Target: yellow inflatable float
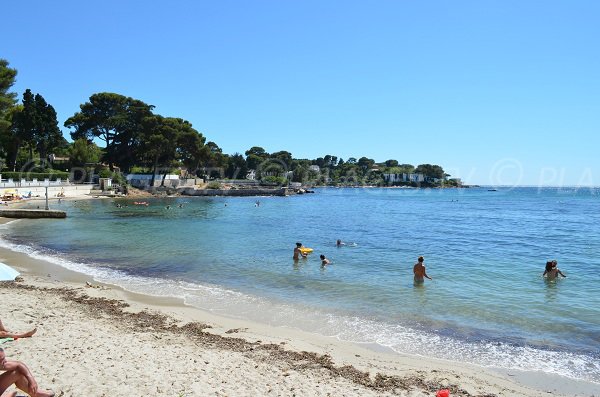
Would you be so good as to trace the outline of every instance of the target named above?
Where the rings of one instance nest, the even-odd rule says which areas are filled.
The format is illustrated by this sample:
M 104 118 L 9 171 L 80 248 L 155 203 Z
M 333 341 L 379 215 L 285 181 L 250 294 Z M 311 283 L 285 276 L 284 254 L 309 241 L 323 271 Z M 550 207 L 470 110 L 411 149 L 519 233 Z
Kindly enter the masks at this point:
M 305 247 L 301 247 L 300 250 L 303 254 L 308 254 L 313 252 L 313 249 L 311 248 Z

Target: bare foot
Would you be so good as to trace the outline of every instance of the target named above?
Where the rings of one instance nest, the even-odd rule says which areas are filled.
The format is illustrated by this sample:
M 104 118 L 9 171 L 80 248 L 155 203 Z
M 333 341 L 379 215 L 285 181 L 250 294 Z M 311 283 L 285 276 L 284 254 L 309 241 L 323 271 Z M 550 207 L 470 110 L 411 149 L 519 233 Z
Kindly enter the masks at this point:
M 29 337 L 33 336 L 37 331 L 37 328 L 35 328 L 31 330 L 30 331 L 25 333 L 21 336 L 22 338 Z
M 48 390 L 38 390 L 35 397 L 54 397 L 55 395 L 56 394 L 52 391 Z

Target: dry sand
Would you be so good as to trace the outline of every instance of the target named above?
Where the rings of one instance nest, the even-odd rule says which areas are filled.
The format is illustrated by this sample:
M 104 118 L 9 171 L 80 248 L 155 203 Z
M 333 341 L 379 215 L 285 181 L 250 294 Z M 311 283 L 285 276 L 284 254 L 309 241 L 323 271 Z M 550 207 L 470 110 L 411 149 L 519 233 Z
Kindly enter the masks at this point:
M 6 327 L 13 331 L 25 331 L 37 326 L 38 332 L 32 337 L 2 344 L 9 358 L 26 362 L 42 387 L 54 390 L 58 396 L 372 396 L 434 396 L 438 389 L 449 388 L 452 396 L 585 396 L 598 395 L 594 385 L 543 374 L 504 373 L 470 365 L 392 353 L 295 330 L 222 317 L 183 305 L 180 301 L 130 293 L 116 286 L 99 284 L 88 277 L 30 257 L 0 248 L 0 260 L 22 272 L 22 281 L 0 283 L 0 316 Z

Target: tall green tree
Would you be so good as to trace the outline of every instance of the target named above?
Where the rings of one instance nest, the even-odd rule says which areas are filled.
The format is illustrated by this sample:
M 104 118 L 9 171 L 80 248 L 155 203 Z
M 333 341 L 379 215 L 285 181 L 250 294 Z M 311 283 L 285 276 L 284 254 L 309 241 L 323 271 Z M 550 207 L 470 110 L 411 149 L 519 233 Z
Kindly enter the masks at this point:
M 11 132 L 14 151 L 12 161 L 13 170 L 16 170 L 16 157 L 22 146 L 29 150 L 29 159 L 31 162 L 34 158 L 34 151 L 36 151 L 44 163 L 47 159 L 49 153 L 61 148 L 66 148 L 67 144 L 58 126 L 57 114 L 53 107 L 45 101 L 45 99 L 39 93 L 34 96 L 30 89 L 27 89 L 23 95 L 22 105 L 15 108 L 12 115 L 12 119 Z
M 362 157 L 358 160 L 357 164 L 363 171 L 364 172 L 373 167 L 375 163 L 375 161 L 366 157 Z
M 123 121 L 115 136 L 112 156 L 114 163 L 118 165 L 121 170 L 128 172 L 136 162 L 140 155 L 139 151 L 140 149 L 143 131 L 143 120 L 147 117 L 153 116 L 152 110 L 152 106 L 146 104 L 142 101 L 128 97 L 127 105 L 124 110 Z
M 278 160 L 281 164 L 282 166 L 288 170 L 291 169 L 292 161 L 293 158 L 291 153 L 287 151 L 280 151 L 272 153 L 269 157 L 272 159 Z
M 9 110 L 15 106 L 17 94 L 9 91 L 15 82 L 15 79 L 17 74 L 17 70 L 9 67 L 8 68 L 9 62 L 4 59 L 0 59 L 0 137 L 7 133 L 8 135 L 11 124 Z
M 193 175 L 197 175 L 200 166 L 207 161 L 210 155 L 210 152 L 208 148 L 205 144 L 206 138 L 200 133 L 194 129 L 191 124 L 181 131 L 177 150 L 178 152 L 178 157 L 183 165 L 187 168 L 188 172 L 192 173 Z
M 84 138 L 78 138 L 70 147 L 69 154 L 70 158 L 70 162 L 72 166 L 77 166 L 81 167 L 91 163 L 96 163 L 100 160 L 102 153 L 100 148 L 95 144 L 91 142 Z
M 35 125 L 33 138 L 34 143 L 40 158 L 46 160 L 49 154 L 56 149 L 66 147 L 67 143 L 62 134 L 58 125 L 57 115 L 55 110 L 52 105 L 48 104 L 40 94 L 36 94 L 34 99 L 35 105 Z
M 262 147 L 254 146 L 245 152 L 246 157 L 246 161 L 248 169 L 257 170 L 262 163 L 269 158 L 269 154 Z
M 64 122 L 65 127 L 74 129 L 70 136 L 75 140 L 83 137 L 90 139 L 97 138 L 105 142 L 104 160 L 108 162 L 111 170 L 119 158 L 118 153 L 123 153 L 123 147 L 118 149 L 117 145 L 135 145 L 137 136 L 142 133 L 142 121 L 147 117 L 151 117 L 154 106 L 146 104 L 141 101 L 115 93 L 102 92 L 92 95 L 86 103 L 80 105 L 80 110 Z
M 205 170 L 208 170 L 208 176 L 212 178 L 217 177 L 223 177 L 228 164 L 228 157 L 216 143 L 212 141 L 208 141 L 206 146 L 209 150 L 209 154 L 208 159 L 204 165 Z
M 145 118 L 143 121 L 143 127 L 141 137 L 141 146 L 142 152 L 151 163 L 153 170 L 153 174 L 151 182 L 152 187 L 160 166 L 163 168 L 163 176 L 161 184 L 164 186 L 165 178 L 171 167 L 179 161 L 183 163 L 199 163 L 204 153 L 203 149 L 204 137 L 193 128 L 191 123 L 180 118 L 165 117 L 158 115 L 154 115 Z
M 226 177 L 232 179 L 243 179 L 246 177 L 248 170 L 246 160 L 242 154 L 238 153 L 234 153 L 233 155 L 229 157 L 228 161 L 228 165 L 225 174 Z
M 11 132 L 13 137 L 14 147 L 14 152 L 11 161 L 13 171 L 16 171 L 18 153 L 23 146 L 29 149 L 29 159 L 33 159 L 33 150 L 35 146 L 34 138 L 36 129 L 37 117 L 36 113 L 35 98 L 30 89 L 28 89 L 23 93 L 22 105 L 17 108 L 13 113 L 11 128 Z
M 443 179 L 445 174 L 445 173 L 442 167 L 438 165 L 425 164 L 421 164 L 416 167 L 415 172 L 418 173 L 422 173 L 424 176 L 429 177 Z
M 175 156 L 175 143 L 177 140 L 176 131 L 166 122 L 165 118 L 159 115 L 154 115 L 146 117 L 143 121 L 141 143 L 141 151 L 150 163 L 153 170 L 151 182 L 150 186 L 154 186 L 155 178 L 159 165 L 164 164 L 166 159 L 170 159 Z
M 75 181 L 83 181 L 88 179 L 88 174 L 91 178 L 92 173 L 88 171 L 98 162 L 99 162 L 102 155 L 102 150 L 94 143 L 84 138 L 76 139 L 69 148 L 70 165 L 72 169 Z

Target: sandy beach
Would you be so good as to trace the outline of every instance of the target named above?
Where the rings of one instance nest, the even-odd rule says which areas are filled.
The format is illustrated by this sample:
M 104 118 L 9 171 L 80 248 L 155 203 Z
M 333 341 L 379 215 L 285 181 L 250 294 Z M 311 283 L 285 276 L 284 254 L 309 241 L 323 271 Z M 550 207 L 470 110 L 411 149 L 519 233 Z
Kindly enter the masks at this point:
M 598 393 L 595 385 L 546 374 L 521 374 L 516 371 L 510 373 L 458 363 L 393 353 L 380 347 L 358 345 L 289 328 L 276 327 L 219 316 L 186 306 L 180 301 L 130 293 L 116 286 L 101 284 L 86 276 L 19 253 L 0 248 L 0 260 L 23 273 L 17 282 L 1 282 L 2 320 L 11 331 L 25 331 L 37 326 L 38 332 L 32 337 L 2 344 L 9 358 L 26 362 L 41 386 L 55 391 L 57 396 L 328 396 L 434 396 L 438 389 L 449 389 L 452 396 L 592 396 Z

